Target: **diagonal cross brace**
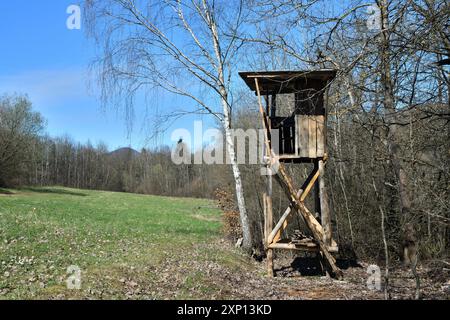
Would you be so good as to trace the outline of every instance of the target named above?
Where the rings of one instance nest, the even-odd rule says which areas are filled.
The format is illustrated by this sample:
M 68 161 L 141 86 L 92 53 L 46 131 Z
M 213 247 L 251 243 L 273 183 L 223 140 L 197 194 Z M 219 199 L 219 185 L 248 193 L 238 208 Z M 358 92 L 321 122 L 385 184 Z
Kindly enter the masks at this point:
M 281 229 L 286 227 L 286 222 L 292 212 L 293 206 L 291 203 L 287 209 L 286 209 L 284 213 L 275 227 L 269 235 L 267 240 L 268 246 L 272 243 L 277 241 L 280 236 L 280 234 L 282 231 Z M 303 190 L 299 190 L 300 191 L 296 194 L 299 198 L 303 192 Z
M 287 208 L 277 224 L 272 232 L 268 235 L 268 244 L 278 241 L 281 235 L 281 231 L 285 228 L 287 224 L 286 222 L 292 212 L 293 206 L 291 202 L 288 208 Z M 309 176 L 302 187 L 297 193 L 297 197 L 303 202 L 306 198 L 319 176 L 319 170 L 314 170 Z
M 277 180 L 282 188 L 285 192 L 289 199 L 293 208 L 294 208 L 301 213 L 308 227 L 311 231 L 313 235 L 319 246 L 321 252 L 325 260 L 328 264 L 332 272 L 338 279 L 343 277 L 342 271 L 337 267 L 335 258 L 330 254 L 326 245 L 323 240 L 324 232 L 322 226 L 318 223 L 313 214 L 309 211 L 301 200 L 294 188 L 291 178 L 287 174 L 283 164 L 280 163 L 276 176 Z

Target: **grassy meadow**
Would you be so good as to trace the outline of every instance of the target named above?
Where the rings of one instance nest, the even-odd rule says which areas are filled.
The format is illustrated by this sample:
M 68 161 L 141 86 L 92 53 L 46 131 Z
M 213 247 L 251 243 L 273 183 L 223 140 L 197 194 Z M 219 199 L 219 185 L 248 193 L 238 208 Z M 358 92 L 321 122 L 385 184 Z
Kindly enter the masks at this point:
M 233 268 L 248 267 L 246 260 L 242 255 L 228 248 L 220 249 L 221 215 L 211 200 L 161 197 L 144 195 L 56 188 L 32 188 L 17 190 L 0 190 L 0 299 L 127 299 L 152 299 L 207 298 L 213 293 L 220 291 L 219 285 L 211 281 L 203 268 L 210 269 L 211 263 Z M 66 269 L 73 264 L 81 269 L 81 290 L 67 289 L 66 281 L 69 276 Z
M 51 188 L 0 189 L 0 300 L 29 299 L 134 299 L 244 299 L 383 299 L 383 292 L 366 290 L 367 264 L 346 270 L 344 282 L 317 275 L 309 275 L 308 265 L 295 267 L 294 257 L 288 254 L 277 256 L 277 278 L 267 278 L 265 264 L 257 262 L 244 254 L 223 239 L 221 216 L 213 201 L 200 199 L 178 198 L 83 190 L 55 187 Z M 393 299 L 410 299 L 414 288 L 414 280 L 408 271 L 404 269 L 391 273 L 391 286 L 395 289 Z M 419 268 L 424 298 L 448 299 L 448 295 L 443 292 L 443 283 L 429 278 L 429 269 Z M 67 280 L 72 275 L 67 272 L 69 266 L 77 266 L 81 273 L 80 289 L 67 288 Z

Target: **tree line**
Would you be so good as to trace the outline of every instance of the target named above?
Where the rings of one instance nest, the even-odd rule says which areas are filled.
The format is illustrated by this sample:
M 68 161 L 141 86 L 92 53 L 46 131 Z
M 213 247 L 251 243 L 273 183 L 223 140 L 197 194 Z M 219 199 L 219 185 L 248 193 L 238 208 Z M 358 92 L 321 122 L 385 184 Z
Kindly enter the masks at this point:
M 217 185 L 212 183 L 208 176 L 211 169 L 207 166 L 185 164 L 176 166 L 171 159 L 171 149 L 167 146 L 162 146 L 156 149 L 141 149 L 139 152 L 130 148 L 124 148 L 111 151 L 104 142 L 94 145 L 90 142 L 82 143 L 73 141 L 69 136 L 57 137 L 49 137 L 45 132 L 45 120 L 42 115 L 32 110 L 32 104 L 26 96 L 8 95 L 0 99 L 0 186 L 7 187 L 38 186 L 61 186 L 86 189 L 174 196 L 205 197 L 212 197 L 214 189 Z

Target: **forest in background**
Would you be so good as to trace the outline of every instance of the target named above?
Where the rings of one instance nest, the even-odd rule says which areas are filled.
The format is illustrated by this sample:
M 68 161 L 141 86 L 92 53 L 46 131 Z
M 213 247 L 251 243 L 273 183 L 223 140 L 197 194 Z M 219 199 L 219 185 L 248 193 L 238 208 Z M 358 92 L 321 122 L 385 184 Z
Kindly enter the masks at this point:
M 158 87 L 195 101 L 195 108 L 184 112 L 196 112 L 216 117 L 225 135 L 232 128 L 259 128 L 255 98 L 243 84 L 234 83 L 239 67 L 254 70 L 313 70 L 326 68 L 338 70 L 337 76 L 328 90 L 328 156 L 326 177 L 333 216 L 333 230 L 342 254 L 376 261 L 380 266 L 400 262 L 404 248 L 417 249 L 419 262 L 449 259 L 450 193 L 450 110 L 448 59 L 450 52 L 449 24 L 450 8 L 447 0 L 375 1 L 372 6 L 375 13 L 373 25 L 368 24 L 367 6 L 357 1 L 346 1 L 342 7 L 329 6 L 329 1 L 233 1 L 233 7 L 227 2 L 201 2 L 183 6 L 178 2 L 155 2 L 136 10 L 141 1 L 88 1 L 93 32 L 103 52 L 98 59 L 97 69 L 106 105 L 124 104 L 126 111 L 133 108 L 133 97 L 141 86 Z M 262 247 L 262 195 L 265 180 L 255 165 L 213 165 L 174 165 L 170 160 L 170 149 L 113 152 L 102 145 L 80 144 L 68 138 L 45 137 L 43 117 L 31 111 L 31 102 L 23 97 L 6 96 L 0 103 L 0 182 L 2 186 L 52 185 L 176 196 L 213 197 L 219 187 L 219 197 L 229 199 L 224 208 L 233 241 L 244 236 L 241 231 L 246 223 L 251 237 L 245 247 Z M 273 199 L 276 220 L 289 204 L 281 190 L 275 187 Z M 289 165 L 288 169 L 298 185 L 304 179 L 310 167 Z M 185 36 L 182 43 L 171 41 L 174 29 Z M 229 154 L 236 147 L 231 140 L 227 145 Z M 167 25 L 167 16 L 177 23 Z M 305 229 L 299 218 L 297 228 Z M 153 15 L 155 7 L 162 15 Z
M 181 196 L 211 198 L 215 187 L 219 184 L 213 185 L 208 182 L 209 167 L 205 165 L 175 165 L 171 159 L 171 148 L 167 146 L 162 146 L 156 149 L 142 149 L 138 151 L 131 148 L 123 148 L 116 150 L 109 150 L 106 144 L 101 142 L 95 145 L 90 142 L 82 143 L 73 141 L 69 136 L 59 137 L 49 137 L 45 132 L 45 120 L 42 115 L 33 111 L 31 102 L 26 96 L 10 95 L 0 98 L 0 186 L 5 187 L 38 186 L 49 186 L 56 185 L 75 188 L 173 196 Z
M 67 137 L 50 138 L 45 133 L 45 120 L 41 115 L 32 111 L 31 103 L 27 97 L 12 95 L 1 98 L 0 113 L 2 121 L 0 128 L 0 179 L 2 187 L 45 186 L 61 186 L 85 189 L 186 197 L 217 198 L 225 212 L 225 227 L 231 240 L 236 241 L 241 235 L 238 212 L 233 195 L 233 178 L 227 165 L 186 164 L 176 165 L 171 160 L 171 150 L 168 146 L 153 150 L 143 149 L 138 151 L 128 148 L 110 151 L 105 144 L 78 143 Z M 396 211 L 397 196 L 395 185 L 383 146 L 367 129 L 354 122 L 351 117 L 341 117 L 330 115 L 328 126 L 328 143 L 330 158 L 327 165 L 327 180 L 329 184 L 330 202 L 334 213 L 333 222 L 337 240 L 341 247 L 341 252 L 352 257 L 368 258 L 382 262 L 384 255 L 384 246 L 381 234 L 380 209 L 386 214 L 386 234 L 390 252 L 394 260 L 399 260 L 401 255 L 400 229 L 403 223 Z M 407 173 L 413 184 L 414 223 L 417 227 L 421 260 L 444 258 L 448 255 L 449 157 L 448 120 L 439 116 L 431 116 L 420 120 L 420 115 L 444 113 L 446 105 L 429 106 L 419 112 L 405 111 L 405 117 L 410 120 L 402 128 L 402 144 L 409 146 L 405 158 L 409 164 Z M 261 242 L 263 220 L 261 195 L 265 188 L 265 178 L 260 175 L 260 165 L 241 165 L 248 210 Z M 248 106 L 239 110 L 234 126 L 245 129 L 260 127 L 255 108 Z M 274 188 L 274 215 L 279 216 L 288 204 L 282 189 Z M 311 168 L 307 165 L 288 165 L 288 169 L 299 183 L 306 178 Z M 365 123 L 377 123 L 378 114 L 361 115 Z M 302 222 L 298 220 L 297 228 L 304 229 Z

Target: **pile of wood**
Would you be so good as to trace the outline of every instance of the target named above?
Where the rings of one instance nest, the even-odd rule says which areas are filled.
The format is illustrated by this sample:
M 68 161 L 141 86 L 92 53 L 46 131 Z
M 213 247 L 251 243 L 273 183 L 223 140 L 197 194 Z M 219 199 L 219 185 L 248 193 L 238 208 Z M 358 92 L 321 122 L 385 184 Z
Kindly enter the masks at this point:
M 222 188 L 215 189 L 215 198 L 219 208 L 223 211 L 223 231 L 225 235 L 231 242 L 235 242 L 242 237 L 242 231 L 241 229 L 239 212 L 236 208 L 236 206 L 233 193 Z
M 312 243 L 316 244 L 316 242 L 314 238 L 310 236 L 305 235 L 304 233 L 299 230 L 295 230 L 291 236 L 290 241 L 294 244 L 300 244 L 300 245 L 304 244 L 308 244 Z
M 219 208 L 223 211 L 225 212 L 230 211 L 237 211 L 237 207 L 234 200 L 234 196 L 232 192 L 223 188 L 217 188 L 214 193 L 215 198 Z

